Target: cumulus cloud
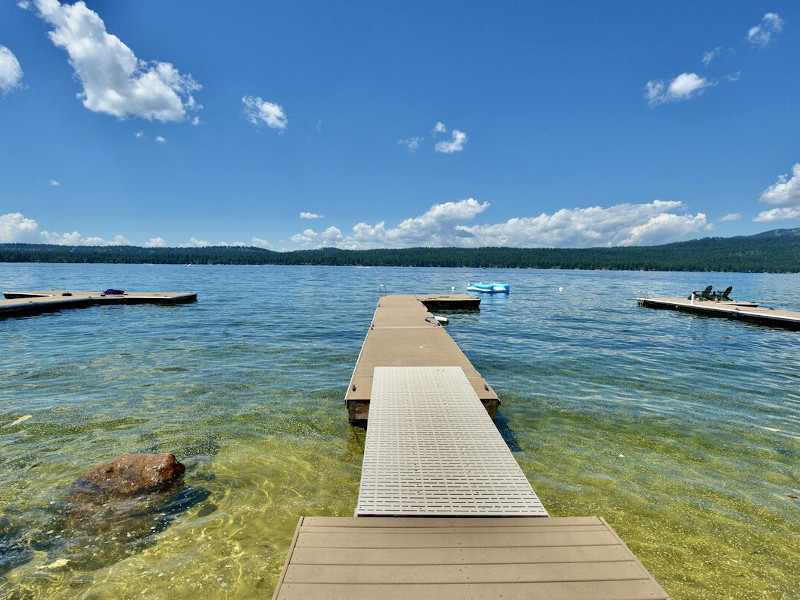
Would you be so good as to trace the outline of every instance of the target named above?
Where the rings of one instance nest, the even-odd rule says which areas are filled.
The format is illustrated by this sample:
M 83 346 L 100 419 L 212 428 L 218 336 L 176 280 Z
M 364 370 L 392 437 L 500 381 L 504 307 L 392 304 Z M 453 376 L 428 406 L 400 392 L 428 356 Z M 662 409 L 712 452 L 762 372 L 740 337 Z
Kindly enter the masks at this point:
M 425 139 L 422 137 L 413 137 L 401 140 L 396 143 L 406 146 L 409 152 L 414 153 L 419 149 L 420 143 Z
M 759 201 L 778 207 L 770 210 L 760 212 L 754 220 L 758 222 L 766 222 L 800 219 L 800 162 L 793 166 L 791 175 L 785 174 L 780 175 L 775 183 L 771 185 L 762 192 Z
M 245 107 L 244 112 L 249 121 L 256 126 L 265 125 L 274 129 L 283 130 L 288 126 L 288 121 L 283 108 L 278 104 L 266 101 L 259 97 L 245 96 L 241 99 Z
M 149 239 L 144 246 L 150 248 L 159 248 L 166 247 L 166 241 L 161 237 L 155 237 Z
M 247 245 L 240 241 L 232 242 L 223 241 L 215 242 L 211 242 L 193 237 L 191 237 L 188 243 L 182 245 L 181 247 L 197 247 L 201 248 L 208 247 L 243 247 Z
M 300 234 L 296 234 L 291 237 L 291 241 L 296 244 L 303 246 L 313 246 L 320 247 L 337 245 L 342 238 L 342 232 L 337 228 L 332 226 L 319 233 L 311 229 L 307 229 Z
M 740 220 L 743 216 L 739 213 L 730 213 L 725 215 L 718 220 L 721 222 L 728 222 Z
M 0 215 L 0 243 L 34 242 L 39 241 L 38 236 L 38 225 L 35 220 L 27 218 L 20 212 Z
M 336 247 L 352 249 L 455 246 L 462 247 L 510 246 L 517 247 L 574 247 L 643 245 L 673 241 L 710 228 L 704 213 L 689 214 L 682 202 L 657 200 L 643 204 L 620 204 L 605 208 L 597 207 L 563 209 L 551 214 L 544 213 L 535 217 L 512 218 L 505 222 L 494 224 L 468 224 L 489 207 L 489 203 L 468 199 L 434 205 L 421 216 L 404 220 L 395 227 L 388 227 L 384 221 L 372 226 L 362 222 L 355 225 L 349 235 L 340 239 L 338 235 L 325 243 L 335 242 Z M 292 242 L 303 245 L 324 245 L 312 229 L 292 237 Z
M 251 245 L 255 247 L 267 249 L 271 247 L 270 243 L 267 240 L 256 237 L 253 237 L 251 241 Z
M 325 217 L 322 215 L 311 212 L 302 212 L 298 215 L 302 219 L 321 219 Z
M 141 138 L 144 136 L 144 132 L 143 131 L 139 131 L 134 134 L 136 138 Z
M 433 130 L 434 134 L 443 133 L 447 133 L 447 129 L 444 123 L 442 122 L 436 122 L 436 123 Z
M 63 5 L 57 0 L 35 0 L 34 4 L 40 17 L 53 28 L 48 35 L 53 43 L 68 52 L 69 62 L 84 90 L 78 95 L 87 109 L 121 118 L 138 117 L 149 120 L 170 121 L 184 121 L 187 111 L 202 109 L 192 95 L 202 87 L 189 75 L 182 75 L 170 62 L 148 62 L 137 58 L 131 49 L 117 37 L 107 32 L 104 21 L 82 1 Z
M 6 47 L 0 44 L 0 92 L 7 93 L 20 85 L 23 74 L 20 64 L 16 56 Z
M 121 235 L 117 235 L 110 241 L 98 236 L 83 237 L 77 230 L 70 233 L 59 234 L 54 232 L 43 231 L 41 234 L 42 242 L 48 244 L 78 246 L 109 246 L 132 245 L 132 242 Z
M 648 81 L 645 87 L 645 97 L 651 106 L 655 106 L 667 102 L 672 102 L 688 100 L 697 95 L 701 94 L 704 89 L 715 84 L 708 80 L 699 76 L 695 73 L 682 73 L 669 82 L 662 80 L 654 80 Z
M 467 140 L 467 134 L 464 132 L 457 129 L 452 129 L 451 138 L 449 141 L 441 141 L 437 142 L 435 148 L 436 152 L 441 153 L 449 154 L 462 151 Z
M 119 245 L 131 245 L 133 243 L 120 234 L 109 240 L 95 236 L 85 237 L 76 231 L 62 234 L 46 231 L 39 232 L 39 224 L 33 219 L 27 218 L 19 212 L 0 215 L 0 243 L 42 243 L 64 245 L 98 246 Z
M 161 143 L 165 143 L 167 140 L 162 136 L 160 135 L 155 138 L 155 139 L 156 142 Z
M 793 166 L 791 177 L 787 174 L 783 174 L 778 177 L 777 181 L 762 192 L 759 200 L 768 204 L 780 206 L 800 206 L 800 162 Z
M 780 16 L 776 13 L 765 13 L 760 24 L 752 27 L 748 30 L 747 39 L 752 45 L 763 47 L 767 46 L 773 38 L 773 37 L 782 31 L 784 22 Z
M 770 222 L 800 219 L 800 207 L 782 207 L 760 212 L 754 220 L 754 222 Z
M 53 179 L 49 180 L 49 185 L 53 187 L 58 187 L 60 186 L 60 182 L 56 180 L 51 180 Z

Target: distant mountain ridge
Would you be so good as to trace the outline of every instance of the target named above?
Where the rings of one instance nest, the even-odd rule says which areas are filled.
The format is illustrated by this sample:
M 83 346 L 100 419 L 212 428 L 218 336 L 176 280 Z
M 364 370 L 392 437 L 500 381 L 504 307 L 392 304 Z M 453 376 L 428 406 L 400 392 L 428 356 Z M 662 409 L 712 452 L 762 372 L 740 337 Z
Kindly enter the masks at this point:
M 268 265 L 389 266 L 495 268 L 535 268 L 684 271 L 765 272 L 800 273 L 800 228 L 773 230 L 754 235 L 725 238 L 715 237 L 652 246 L 577 248 L 526 248 L 492 247 L 481 248 L 429 247 L 397 249 L 351 250 L 328 248 L 282 252 L 252 247 L 222 246 L 198 248 L 146 248 L 131 246 L 66 246 L 39 244 L 0 244 L 0 262 L 203 264 Z
M 749 237 L 762 237 L 785 236 L 800 235 L 800 227 L 796 228 L 775 229 L 755 234 Z

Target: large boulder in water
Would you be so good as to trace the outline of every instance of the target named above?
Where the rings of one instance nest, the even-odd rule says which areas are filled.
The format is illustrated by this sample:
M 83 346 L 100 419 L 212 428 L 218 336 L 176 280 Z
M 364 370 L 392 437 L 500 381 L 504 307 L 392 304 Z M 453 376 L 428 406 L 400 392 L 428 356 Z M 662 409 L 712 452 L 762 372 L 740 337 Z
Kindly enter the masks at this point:
M 165 490 L 174 485 L 185 471 L 185 466 L 177 460 L 173 454 L 164 453 L 160 454 L 126 454 L 94 466 L 84 473 L 73 485 L 72 494 L 90 502 L 105 502 L 109 500 L 116 500 Z

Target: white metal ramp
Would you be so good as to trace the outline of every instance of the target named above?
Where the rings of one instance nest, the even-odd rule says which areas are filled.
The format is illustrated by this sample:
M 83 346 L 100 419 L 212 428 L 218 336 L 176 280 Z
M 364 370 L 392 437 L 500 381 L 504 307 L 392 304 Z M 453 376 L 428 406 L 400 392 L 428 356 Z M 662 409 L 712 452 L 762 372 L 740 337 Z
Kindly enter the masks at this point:
M 549 516 L 486 411 L 461 367 L 375 367 L 359 497 L 355 516 Z

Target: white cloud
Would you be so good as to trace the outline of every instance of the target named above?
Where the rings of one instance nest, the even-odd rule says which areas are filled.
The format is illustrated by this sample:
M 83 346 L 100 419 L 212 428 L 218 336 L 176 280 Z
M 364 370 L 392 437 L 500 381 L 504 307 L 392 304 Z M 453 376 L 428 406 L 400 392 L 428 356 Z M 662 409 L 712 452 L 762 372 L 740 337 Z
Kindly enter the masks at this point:
M 355 249 L 414 247 L 418 246 L 439 247 L 447 246 L 466 247 L 506 246 L 521 247 L 565 247 L 622 246 L 652 244 L 674 241 L 710 228 L 704 213 L 688 214 L 682 202 L 657 200 L 643 204 L 620 204 L 605 208 L 597 207 L 563 209 L 551 214 L 544 213 L 535 217 L 512 218 L 505 222 L 494 224 L 467 224 L 490 207 L 488 202 L 481 203 L 471 198 L 464 200 L 433 205 L 423 216 L 406 219 L 395 227 L 387 227 L 383 220 L 376 225 L 357 223 L 349 235 L 335 241 L 337 247 Z M 292 242 L 304 245 L 320 245 L 319 236 L 311 229 L 292 237 Z
M 436 152 L 441 153 L 449 154 L 462 151 L 467 139 L 467 134 L 464 132 L 453 128 L 450 141 L 438 141 L 435 147 Z
M 191 123 L 193 126 L 197 126 L 201 124 L 202 122 L 199 117 L 200 116 L 195 116 L 191 119 Z
M 739 213 L 730 213 L 725 215 L 718 220 L 721 222 L 728 222 L 740 220 L 743 216 Z
M 255 247 L 267 249 L 271 247 L 270 243 L 266 240 L 257 237 L 253 237 L 251 241 L 251 245 Z
M 40 242 L 50 244 L 76 246 L 107 246 L 132 245 L 132 242 L 121 235 L 117 235 L 111 240 L 106 240 L 98 236 L 83 237 L 77 230 L 70 233 L 59 234 L 54 232 L 42 231 Z
M 782 207 L 760 212 L 753 220 L 755 222 L 770 222 L 779 221 L 800 219 L 800 207 Z
M 713 59 L 720 55 L 722 51 L 722 47 L 718 46 L 712 50 L 704 53 L 702 60 L 703 64 L 707 67 Z
M 420 142 L 425 139 L 422 137 L 411 137 L 397 142 L 398 144 L 406 146 L 409 152 L 413 153 L 417 151 L 420 145 Z
M 433 130 L 434 134 L 443 133 L 447 133 L 447 129 L 444 123 L 440 122 L 436 122 L 436 123 Z
M 37 236 L 38 226 L 35 220 L 27 218 L 22 214 L 18 213 L 9 213 L 0 215 L 0 243 L 35 242 L 40 241 Z
M 800 162 L 793 166 L 791 178 L 786 174 L 780 175 L 775 183 L 763 191 L 759 200 L 768 204 L 779 206 L 800 206 Z
M 311 246 L 324 247 L 336 245 L 342 240 L 342 232 L 337 228 L 332 226 L 318 233 L 311 229 L 307 229 L 300 234 L 296 234 L 291 237 L 291 241 L 296 244 L 303 246 Z
M 682 73 L 668 83 L 663 80 L 654 80 L 648 81 L 645 87 L 645 97 L 651 106 L 655 106 L 667 102 L 681 101 L 690 99 L 696 95 L 701 94 L 704 89 L 715 84 L 699 76 L 695 73 Z
M 159 248 L 166 247 L 166 241 L 161 237 L 155 237 L 149 239 L 144 245 L 145 247 L 152 248 Z
M 141 138 L 144 136 L 144 132 L 143 131 L 139 131 L 134 134 L 136 138 Z
M 160 135 L 155 138 L 155 140 L 156 142 L 161 143 L 165 143 L 167 140 L 163 137 Z
M 791 177 L 787 174 L 783 174 L 778 177 L 777 181 L 762 192 L 758 201 L 779 207 L 760 212 L 754 220 L 756 222 L 767 222 L 800 219 L 800 162 L 793 166 Z
M 19 86 L 23 75 L 23 72 L 16 56 L 6 47 L 0 44 L 0 92 L 7 93 Z
M 70 64 L 84 89 L 79 95 L 87 109 L 123 118 L 138 117 L 149 120 L 170 121 L 183 121 L 187 112 L 202 108 L 191 95 L 202 87 L 189 75 L 182 75 L 172 64 L 165 62 L 148 62 L 140 59 L 117 37 L 107 32 L 103 20 L 82 1 L 63 5 L 57 0 L 34 0 L 39 16 L 53 28 L 48 35 L 53 43 L 68 52 Z
M 264 124 L 271 128 L 276 129 L 283 130 L 288 126 L 288 121 L 283 109 L 280 105 L 266 101 L 259 97 L 245 96 L 241 99 L 245 107 L 245 114 L 250 122 L 257 126 Z
M 22 9 L 27 10 L 31 8 L 31 5 L 29 0 L 20 0 L 17 4 L 18 7 Z
M 298 215 L 302 219 L 321 219 L 325 217 L 322 215 L 311 212 L 302 212 Z
M 60 186 L 60 182 L 56 180 L 50 180 L 49 183 L 50 186 L 54 187 L 58 187 Z
M 182 247 L 218 247 L 222 246 L 227 247 L 243 247 L 247 245 L 240 241 L 233 242 L 221 241 L 214 243 L 204 240 L 191 237 L 187 244 L 182 245 Z
M 769 44 L 773 36 L 781 32 L 783 27 L 784 22 L 777 13 L 766 13 L 762 19 L 760 24 L 753 27 L 748 30 L 747 39 L 753 45 L 764 47 Z

